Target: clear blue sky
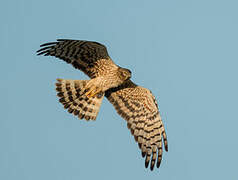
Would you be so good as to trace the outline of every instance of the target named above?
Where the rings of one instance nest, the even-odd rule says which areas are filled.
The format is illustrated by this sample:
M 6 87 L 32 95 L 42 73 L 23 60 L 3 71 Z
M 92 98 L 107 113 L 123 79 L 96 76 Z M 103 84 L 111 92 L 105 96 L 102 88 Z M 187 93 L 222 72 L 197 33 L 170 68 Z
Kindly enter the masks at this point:
M 174 0 L 132 1 L 122 0 L 118 1 L 106 0 L 95 1 L 89 0 L 70 0 L 64 1 L 50 0 L 8 0 L 0 2 L 0 18 L 1 22 L 0 35 L 1 60 L 0 65 L 1 81 L 0 106 L 1 110 L 0 129 L 0 179 L 7 180 L 43 180 L 114 179 L 135 179 L 192 180 L 211 179 L 222 180 L 227 179 L 234 180 L 238 178 L 237 168 L 238 156 L 238 135 L 237 131 L 238 123 L 238 25 L 238 2 L 229 0 L 225 1 L 217 0 L 184 0 L 178 1 Z M 167 130 L 169 146 L 169 152 L 164 154 L 160 169 L 152 172 L 144 167 L 144 163 L 137 145 L 127 128 L 126 123 L 115 111 L 108 101 L 104 100 L 96 122 L 81 121 L 65 111 L 57 99 L 54 84 L 56 78 L 75 79 L 86 79 L 87 77 L 67 64 L 52 57 L 37 57 L 35 53 L 41 43 L 55 40 L 58 38 L 84 39 L 101 42 L 106 45 L 111 56 L 117 64 L 132 70 L 133 74 L 132 80 L 138 84 L 150 89 L 158 99 L 163 120 Z

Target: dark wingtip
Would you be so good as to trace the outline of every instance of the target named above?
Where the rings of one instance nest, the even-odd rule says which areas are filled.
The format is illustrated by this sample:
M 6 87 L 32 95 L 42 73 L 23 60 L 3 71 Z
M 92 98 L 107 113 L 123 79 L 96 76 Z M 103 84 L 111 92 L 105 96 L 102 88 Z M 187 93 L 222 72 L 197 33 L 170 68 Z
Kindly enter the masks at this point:
M 44 55 L 42 54 L 46 55 L 48 51 L 41 51 L 37 52 L 38 57 L 40 55 Z
M 154 164 L 151 164 L 150 169 L 152 172 L 154 168 Z
M 148 168 L 149 162 L 150 161 L 145 161 L 145 167 Z
M 168 152 L 168 144 L 166 144 L 165 147 L 165 151 Z
M 161 161 L 162 160 L 158 160 L 156 166 L 158 169 L 160 167 Z
M 145 152 L 142 152 L 142 157 L 144 158 L 146 154 Z
M 54 45 L 58 43 L 56 42 L 50 42 L 42 44 L 41 43 L 40 47 L 49 46 L 50 45 Z
M 49 43 L 46 43 L 39 46 L 42 47 L 42 48 L 36 51 L 37 55 L 45 55 L 45 56 L 49 55 L 49 52 L 52 47 L 54 47 L 54 46 L 56 43 L 57 42 L 53 42 Z M 51 46 L 52 44 L 53 46 Z
M 73 39 L 57 39 L 57 41 L 68 41 Z

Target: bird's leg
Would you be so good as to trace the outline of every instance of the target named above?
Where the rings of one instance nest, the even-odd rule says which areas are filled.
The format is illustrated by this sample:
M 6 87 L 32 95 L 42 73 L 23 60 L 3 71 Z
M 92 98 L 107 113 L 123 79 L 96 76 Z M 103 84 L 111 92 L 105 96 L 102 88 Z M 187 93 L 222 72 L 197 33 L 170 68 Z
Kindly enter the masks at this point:
M 96 78 L 89 80 L 89 81 L 84 88 L 86 92 L 85 95 L 89 98 L 93 97 L 99 93 L 103 91 L 103 87 L 102 89 L 100 78 Z

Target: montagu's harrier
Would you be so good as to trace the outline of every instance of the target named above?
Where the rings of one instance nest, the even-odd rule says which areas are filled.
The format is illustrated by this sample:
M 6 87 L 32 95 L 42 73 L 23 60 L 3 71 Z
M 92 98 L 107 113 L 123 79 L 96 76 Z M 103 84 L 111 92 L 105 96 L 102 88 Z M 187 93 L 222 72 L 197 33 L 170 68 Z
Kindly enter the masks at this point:
M 58 39 L 57 42 L 53 42 L 42 44 L 41 49 L 37 51 L 38 55 L 50 56 L 54 56 L 63 60 L 72 65 L 77 69 L 81 70 L 91 78 L 90 80 L 73 80 L 57 79 L 56 90 L 58 93 L 59 100 L 68 111 L 81 119 L 92 120 L 96 119 L 103 98 L 106 96 L 118 113 L 120 115 L 127 121 L 127 125 L 138 144 L 142 152 L 142 156 L 145 157 L 145 165 L 147 169 L 150 162 L 150 169 L 153 170 L 156 162 L 156 167 L 159 167 L 162 159 L 162 139 L 163 139 L 165 150 L 168 151 L 167 139 L 164 126 L 162 122 L 157 103 L 150 90 L 137 85 L 130 80 L 131 74 L 131 70 L 120 67 L 113 62 L 109 55 L 105 46 L 96 42 L 81 40 L 76 40 Z

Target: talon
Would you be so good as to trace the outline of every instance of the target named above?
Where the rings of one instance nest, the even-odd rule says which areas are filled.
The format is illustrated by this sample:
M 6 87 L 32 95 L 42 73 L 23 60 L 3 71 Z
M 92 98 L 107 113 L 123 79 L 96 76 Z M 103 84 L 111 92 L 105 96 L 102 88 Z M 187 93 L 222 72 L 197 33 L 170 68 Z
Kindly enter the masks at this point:
M 100 92 L 100 89 L 97 87 L 93 87 L 89 89 L 85 94 L 88 98 L 94 97 L 96 95 Z
M 91 79 L 85 86 L 84 89 L 84 93 L 87 98 L 91 98 L 96 96 L 96 95 L 102 91 L 102 88 L 99 80 L 95 79 Z
M 90 98 L 93 97 L 98 93 L 93 92 L 95 93 L 91 93 L 86 97 Z
M 92 89 L 88 90 L 85 94 L 88 98 L 90 98 L 90 95 L 92 91 Z
M 93 92 L 91 91 L 84 94 L 89 98 L 91 98 L 93 95 L 94 94 L 90 92 Z

